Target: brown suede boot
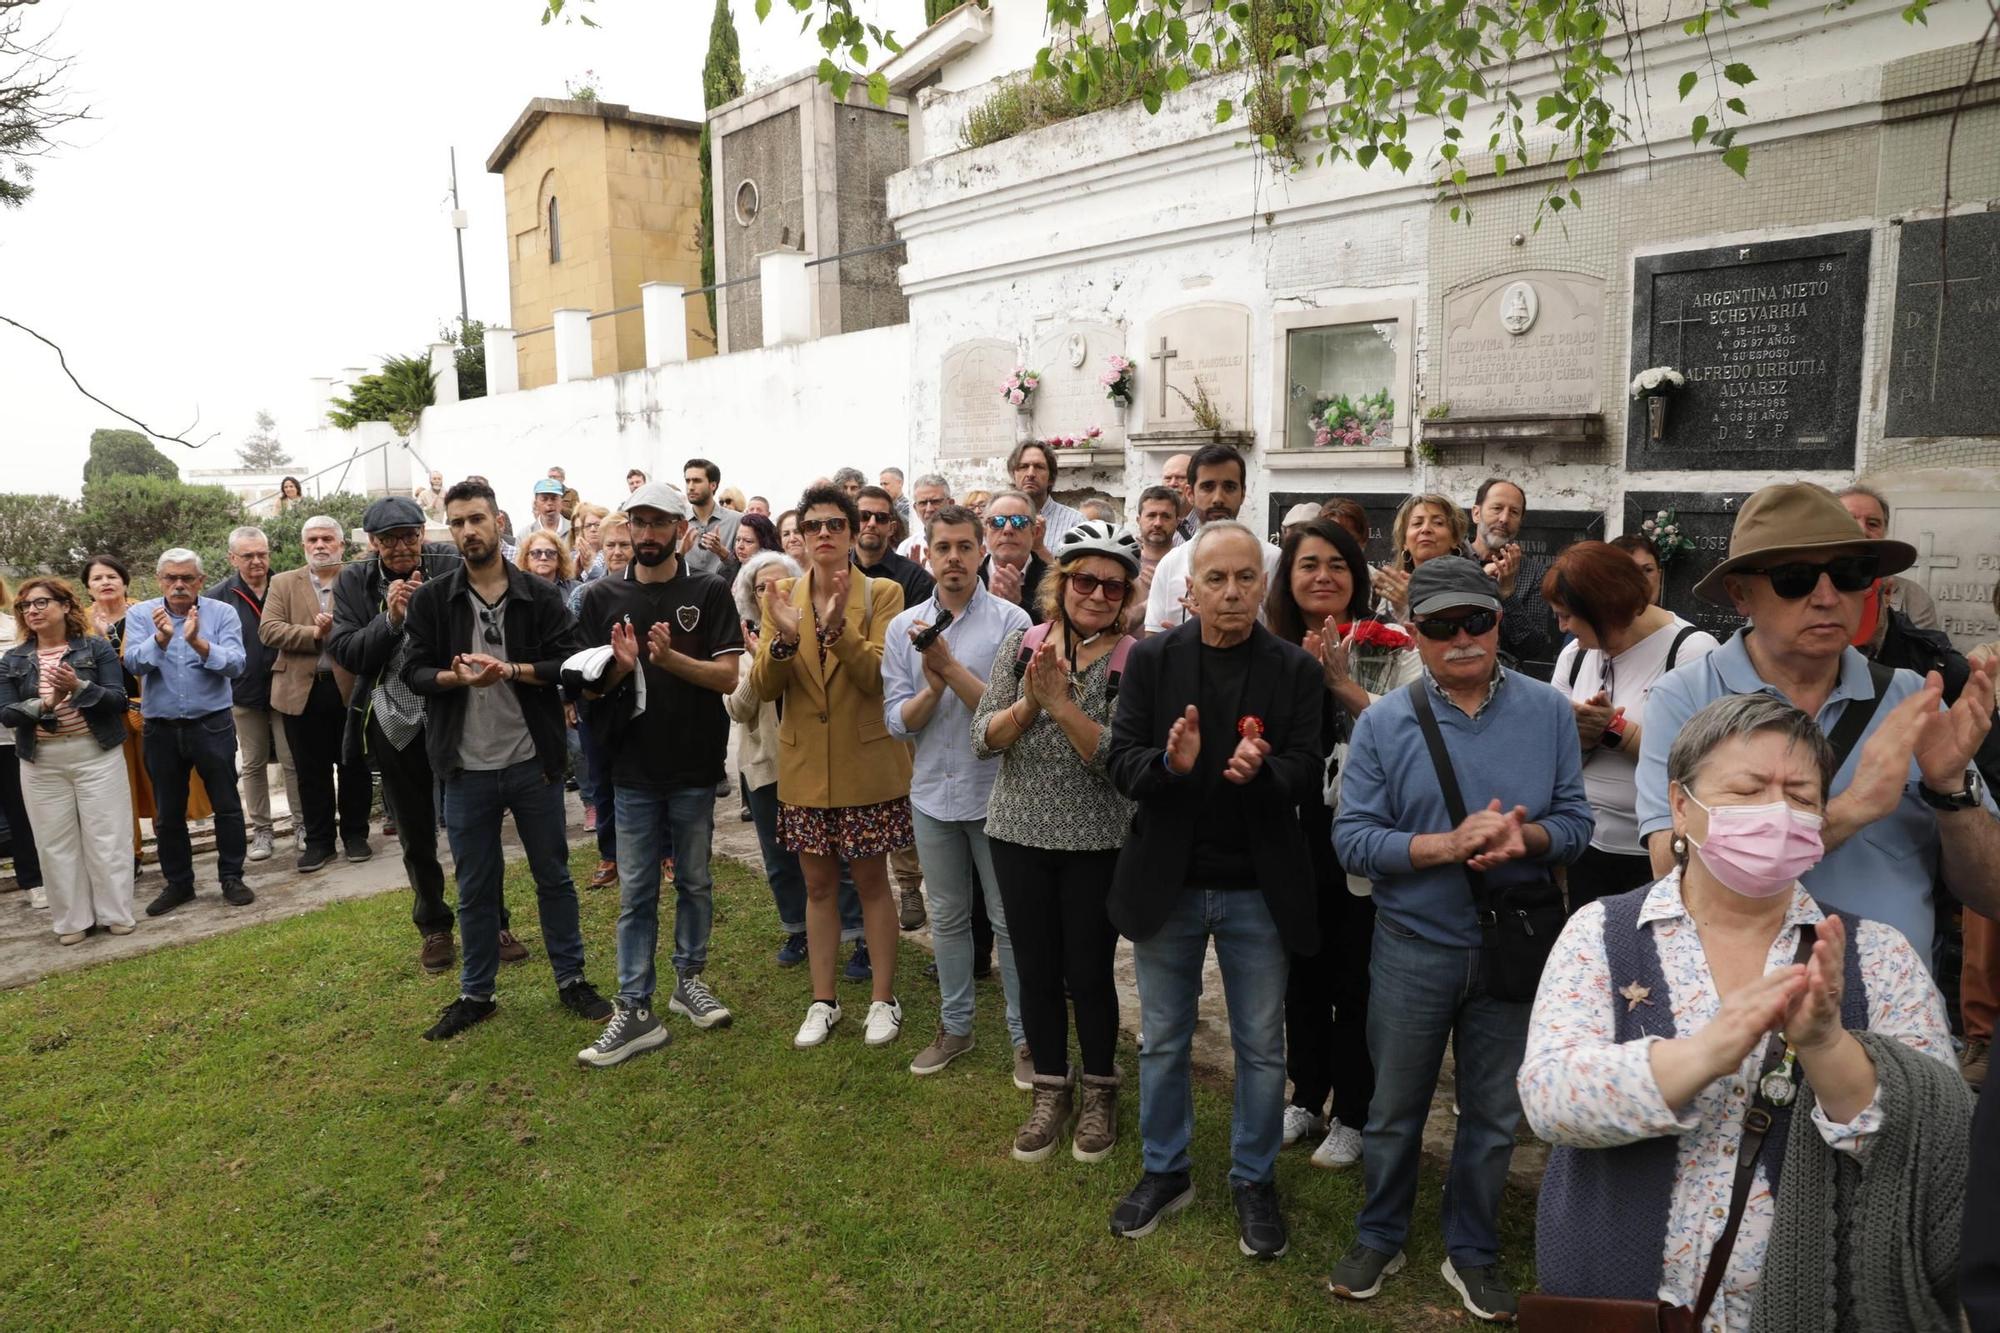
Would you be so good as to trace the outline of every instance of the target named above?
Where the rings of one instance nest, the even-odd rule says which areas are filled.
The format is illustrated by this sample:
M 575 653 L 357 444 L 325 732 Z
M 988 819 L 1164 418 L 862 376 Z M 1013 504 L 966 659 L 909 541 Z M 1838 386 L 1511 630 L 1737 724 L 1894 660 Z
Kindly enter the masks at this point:
M 1078 1162 L 1092 1163 L 1101 1161 L 1111 1153 L 1117 1141 L 1117 1116 L 1118 1092 L 1123 1079 L 1115 1073 L 1109 1076 L 1082 1075 L 1081 1107 L 1072 1140 L 1072 1155 Z
M 1013 1159 L 1034 1164 L 1047 1159 L 1057 1148 L 1072 1116 L 1073 1104 L 1070 1078 L 1037 1074 L 1033 1079 L 1033 1102 L 1029 1117 L 1017 1133 L 1012 1151 Z

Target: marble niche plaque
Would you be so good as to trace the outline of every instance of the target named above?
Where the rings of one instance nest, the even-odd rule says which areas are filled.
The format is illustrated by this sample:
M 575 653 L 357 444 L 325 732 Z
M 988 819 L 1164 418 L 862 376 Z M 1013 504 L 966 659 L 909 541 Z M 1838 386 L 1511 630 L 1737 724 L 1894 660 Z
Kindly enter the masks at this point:
M 1036 342 L 1027 365 L 1041 375 L 1041 385 L 1033 400 L 1034 435 L 1044 438 L 1053 435 L 1081 437 L 1093 426 L 1104 432 L 1097 448 L 1123 448 L 1125 441 L 1124 412 L 1107 398 L 1099 377 L 1108 370 L 1108 357 L 1126 354 L 1123 326 L 1079 321 L 1060 324 Z
M 1390 552 L 1390 533 L 1395 513 L 1406 497 L 1402 494 L 1342 492 L 1285 491 L 1270 493 L 1267 503 L 1267 539 L 1274 544 L 1281 544 L 1283 515 L 1300 502 L 1322 505 L 1335 498 L 1349 498 L 1362 505 L 1369 518 L 1369 537 L 1364 553 L 1370 565 L 1378 567 L 1388 560 Z
M 1987 212 L 1952 217 L 1947 228 L 1939 219 L 1906 223 L 1901 230 L 1887 396 L 1885 436 L 2000 436 L 2000 262 L 2000 213 Z
M 1693 543 L 1693 549 L 1684 551 L 1667 562 L 1663 570 L 1662 605 L 1722 641 L 1745 622 L 1731 608 L 1710 603 L 1695 596 L 1694 585 L 1726 557 L 1738 509 L 1751 493 L 1655 492 L 1629 492 L 1625 498 L 1624 533 L 1639 533 L 1643 522 L 1664 510 L 1673 510 L 1681 532 Z
M 2000 637 L 2000 616 L 1996 616 L 1992 598 L 2000 576 L 2000 494 L 1956 493 L 1893 493 L 1889 495 L 1891 515 L 1890 535 L 1915 546 L 1918 561 L 1902 575 L 1925 587 L 1937 606 L 1939 626 L 1962 652 Z
M 1445 297 L 1445 346 L 1437 401 L 1449 404 L 1452 417 L 1597 413 L 1602 409 L 1600 337 L 1605 284 L 1602 279 L 1581 274 L 1538 270 L 1503 274 L 1452 292 Z
M 1250 430 L 1250 311 L 1245 307 L 1223 303 L 1204 303 L 1165 313 L 1151 321 L 1145 341 L 1134 358 L 1138 366 L 1137 390 L 1148 432 L 1197 430 L 1193 405 L 1203 389 L 1217 410 L 1223 431 Z
M 1017 364 L 1016 344 L 1007 339 L 978 339 L 956 344 L 944 354 L 940 379 L 939 454 L 949 458 L 1006 457 L 1015 442 L 1016 411 L 1002 397 L 1001 386 Z
M 1871 233 L 1856 231 L 1636 258 L 1634 275 L 1632 345 L 1628 377 L 1652 367 L 1670 366 L 1687 376 L 1686 386 L 1671 396 L 1662 439 L 1651 439 L 1645 405 L 1626 401 L 1628 470 L 1793 470 L 1850 468 L 1855 463 Z

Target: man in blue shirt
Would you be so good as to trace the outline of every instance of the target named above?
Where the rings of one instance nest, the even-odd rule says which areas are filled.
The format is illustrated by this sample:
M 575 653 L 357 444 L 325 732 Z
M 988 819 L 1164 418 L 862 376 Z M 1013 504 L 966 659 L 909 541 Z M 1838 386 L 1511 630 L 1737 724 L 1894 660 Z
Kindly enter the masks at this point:
M 975 759 L 970 726 L 1003 640 L 1031 624 L 1024 609 L 985 590 L 976 575 L 983 552 L 978 516 L 961 506 L 945 505 L 928 519 L 924 540 L 935 587 L 928 599 L 914 603 L 890 623 L 883 655 L 884 720 L 891 735 L 914 743 L 911 801 L 917 851 L 930 885 L 930 913 L 941 996 L 939 1033 L 909 1067 L 915 1076 L 936 1073 L 974 1045 L 973 903 L 982 888 L 998 951 L 1009 1031 L 1021 1064 L 1023 1032 L 1018 1011 L 1018 977 L 984 826 L 997 766 Z M 951 620 L 920 649 L 916 641 L 948 614 Z
M 1756 691 L 1770 693 L 1812 715 L 1832 737 L 1851 707 L 1872 710 L 1858 739 L 1840 759 L 1822 833 L 1827 855 L 1800 880 L 1819 903 L 1895 926 L 1929 964 L 1934 948 L 1933 883 L 1939 872 L 1958 901 L 1986 915 L 2000 914 L 2000 820 L 1972 762 L 1991 725 L 1995 701 L 1992 666 L 1975 666 L 1952 709 L 1942 710 L 1940 677 L 1876 667 L 1853 647 L 1868 592 L 1878 579 L 1909 567 L 1916 553 L 1906 542 L 1866 538 L 1833 494 L 1808 482 L 1769 486 L 1746 501 L 1734 525 L 1728 556 L 1696 585 L 1697 595 L 1734 608 L 1752 622 L 1718 650 L 1663 677 L 1649 695 L 1636 779 L 1638 828 L 1659 875 L 1673 865 L 1666 762 L 1674 738 L 1687 718 L 1717 697 Z
M 1417 683 L 1375 701 L 1356 721 L 1333 835 L 1342 866 L 1373 881 L 1376 910 L 1367 1034 L 1377 1080 L 1362 1141 L 1366 1194 L 1354 1244 L 1333 1270 L 1329 1285 L 1341 1297 L 1367 1300 L 1399 1267 L 1416 1193 L 1422 1133 L 1447 1040 L 1454 1048 L 1460 1117 L 1444 1195 L 1445 1277 L 1470 1313 L 1482 1319 L 1511 1319 L 1517 1304 L 1498 1264 L 1498 1213 L 1521 1110 L 1515 1081 L 1524 1051 L 1532 997 L 1494 995 L 1480 914 L 1505 890 L 1554 893 L 1551 870 L 1582 855 L 1593 829 L 1569 701 L 1552 687 L 1498 665 L 1501 594 L 1497 582 L 1472 560 L 1450 555 L 1425 562 L 1410 577 L 1407 603 L 1425 673 Z M 1467 814 L 1454 827 L 1411 692 L 1422 691 L 1443 741 Z M 1488 899 L 1476 907 L 1471 876 L 1482 876 Z
M 237 783 L 232 681 L 244 671 L 246 659 L 239 617 L 228 604 L 201 597 L 202 563 L 195 552 L 177 547 L 161 553 L 155 568 L 164 596 L 136 604 L 127 613 L 124 635 L 124 667 L 142 681 L 143 752 L 156 803 L 155 830 L 166 887 L 146 908 L 147 916 L 161 916 L 196 896 L 186 809 L 191 772 L 199 772 L 213 806 L 220 886 L 225 901 L 234 906 L 250 905 L 255 896 L 242 879 L 247 849 L 244 818 Z

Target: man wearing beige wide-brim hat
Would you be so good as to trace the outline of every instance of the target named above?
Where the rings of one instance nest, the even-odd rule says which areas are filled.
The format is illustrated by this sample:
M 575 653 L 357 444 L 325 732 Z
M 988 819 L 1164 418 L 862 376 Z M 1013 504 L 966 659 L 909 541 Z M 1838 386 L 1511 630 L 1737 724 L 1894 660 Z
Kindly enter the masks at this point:
M 2000 913 L 2000 816 L 1971 762 L 1994 720 L 1994 667 L 1976 666 L 1953 708 L 1941 708 L 1942 680 L 1873 664 L 1852 646 L 1867 594 L 1878 579 L 1910 567 L 1916 554 L 1906 542 L 1866 538 L 1832 492 L 1805 482 L 1764 487 L 1746 501 L 1734 524 L 1728 556 L 1695 585 L 1699 597 L 1733 608 L 1751 622 L 1719 649 L 1664 676 L 1650 692 L 1637 772 L 1637 817 L 1657 875 L 1675 866 L 1666 758 L 1686 719 L 1719 697 L 1756 692 L 1771 693 L 1813 716 L 1833 742 L 1839 764 L 1823 811 L 1825 856 L 1799 879 L 1819 905 L 1887 923 L 1902 932 L 1928 964 L 1933 956 L 1932 886 L 1938 870 L 1959 901 L 1989 915 Z M 1687 840 L 1696 850 L 1707 837 L 1708 815 L 1695 813 Z M 1788 798 L 1781 784 L 1741 803 L 1754 804 Z

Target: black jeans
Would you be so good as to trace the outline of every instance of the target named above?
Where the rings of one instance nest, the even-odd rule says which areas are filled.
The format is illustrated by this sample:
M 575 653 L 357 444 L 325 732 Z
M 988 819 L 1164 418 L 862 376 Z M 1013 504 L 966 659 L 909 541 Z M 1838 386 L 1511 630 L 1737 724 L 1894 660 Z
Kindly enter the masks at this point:
M 988 837 L 1018 974 L 1020 1016 L 1037 1075 L 1062 1076 L 1068 1072 L 1068 1010 L 1073 1004 L 1084 1073 L 1106 1077 L 1114 1076 L 1119 1010 L 1112 967 L 1118 934 L 1108 917 L 1107 902 L 1118 849 L 1080 852 L 1045 851 Z
M 419 932 L 426 935 L 453 929 L 454 915 L 444 892 L 445 876 L 438 857 L 438 821 L 434 778 L 421 732 L 401 750 L 394 748 L 372 715 L 367 724 L 367 753 L 381 777 L 385 807 L 396 826 L 404 867 L 415 896 L 411 920 Z
M 194 874 L 186 814 L 191 772 L 198 772 L 208 792 L 213 811 L 219 878 L 224 881 L 242 878 L 246 851 L 245 825 L 237 783 L 237 736 L 231 709 L 225 708 L 199 717 L 177 720 L 145 718 L 143 728 L 143 753 L 157 808 L 154 820 L 161 869 L 170 890 L 193 892 Z
M 1330 1114 L 1358 1132 L 1365 1125 L 1374 1087 L 1374 1071 L 1367 1044 L 1366 1027 L 1375 907 L 1372 898 L 1352 895 L 1337 867 L 1335 874 L 1319 876 L 1318 910 L 1321 944 L 1317 955 L 1293 955 L 1285 1002 L 1287 1070 L 1293 1084 L 1291 1103 L 1319 1115 Z
M 341 759 L 346 710 L 332 671 L 317 673 L 303 714 L 282 716 L 295 767 L 302 810 L 299 814 L 307 851 L 331 852 L 336 844 L 336 808 L 338 813 L 338 838 L 348 844 L 364 844 L 368 841 L 373 779 L 365 763 L 343 764 Z
M 42 887 L 43 877 L 36 844 L 23 798 L 16 747 L 10 744 L 1 748 L 6 752 L 0 759 L 0 812 L 6 819 L 17 881 L 20 888 L 30 890 Z

